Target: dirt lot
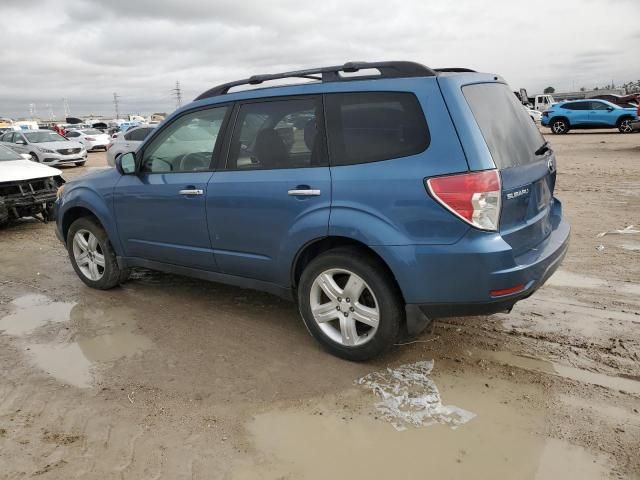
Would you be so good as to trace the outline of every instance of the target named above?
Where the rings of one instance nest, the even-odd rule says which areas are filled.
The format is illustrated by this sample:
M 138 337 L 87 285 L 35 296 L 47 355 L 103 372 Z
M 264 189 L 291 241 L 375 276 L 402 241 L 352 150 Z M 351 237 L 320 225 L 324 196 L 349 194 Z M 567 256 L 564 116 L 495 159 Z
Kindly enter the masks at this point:
M 533 297 L 518 304 L 511 314 L 438 321 L 433 331 L 371 363 L 351 364 L 325 354 L 307 333 L 293 305 L 264 294 L 141 270 L 123 287 L 104 293 L 86 288 L 75 275 L 52 226 L 26 219 L 0 231 L 0 478 L 181 479 L 474 478 L 549 479 L 640 478 L 640 233 L 597 235 L 640 223 L 640 135 L 592 132 L 549 138 L 558 155 L 558 195 L 573 226 L 572 246 L 561 270 Z M 92 154 L 86 168 L 64 169 L 69 178 L 104 164 L 104 154 Z

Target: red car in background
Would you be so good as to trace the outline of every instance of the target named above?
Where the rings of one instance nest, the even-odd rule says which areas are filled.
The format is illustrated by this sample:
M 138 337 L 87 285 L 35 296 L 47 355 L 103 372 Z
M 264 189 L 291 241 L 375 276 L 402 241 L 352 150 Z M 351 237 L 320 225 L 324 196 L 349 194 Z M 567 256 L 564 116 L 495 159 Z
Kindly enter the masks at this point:
M 640 94 L 617 95 L 615 94 L 603 94 L 591 97 L 591 98 L 605 100 L 625 108 L 638 106 L 640 103 Z

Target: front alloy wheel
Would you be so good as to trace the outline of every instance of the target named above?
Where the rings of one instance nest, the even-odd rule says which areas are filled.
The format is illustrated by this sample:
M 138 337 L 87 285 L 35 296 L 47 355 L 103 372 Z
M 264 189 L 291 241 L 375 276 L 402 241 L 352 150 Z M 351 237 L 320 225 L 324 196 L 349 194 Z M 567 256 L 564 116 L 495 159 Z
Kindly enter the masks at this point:
M 81 229 L 76 232 L 73 239 L 73 252 L 74 258 L 79 269 L 84 276 L 90 280 L 95 281 L 99 281 L 104 274 L 105 268 L 105 260 L 103 252 L 98 240 L 94 234 L 87 230 Z

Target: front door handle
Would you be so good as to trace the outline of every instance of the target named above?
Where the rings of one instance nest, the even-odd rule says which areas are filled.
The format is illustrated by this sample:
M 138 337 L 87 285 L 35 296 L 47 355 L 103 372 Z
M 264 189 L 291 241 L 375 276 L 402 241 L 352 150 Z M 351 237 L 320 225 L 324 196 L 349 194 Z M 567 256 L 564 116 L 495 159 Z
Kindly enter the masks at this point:
M 288 195 L 293 196 L 319 196 L 322 192 L 318 189 L 293 189 L 288 191 Z
M 179 191 L 179 194 L 182 195 L 191 196 L 202 195 L 204 194 L 204 190 L 200 189 L 184 189 Z

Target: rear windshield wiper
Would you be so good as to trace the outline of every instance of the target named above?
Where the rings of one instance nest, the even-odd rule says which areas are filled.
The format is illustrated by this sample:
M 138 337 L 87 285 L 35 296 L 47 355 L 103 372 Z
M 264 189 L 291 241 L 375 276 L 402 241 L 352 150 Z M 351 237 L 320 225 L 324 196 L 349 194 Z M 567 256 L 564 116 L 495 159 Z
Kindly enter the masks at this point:
M 550 150 L 549 143 L 548 141 L 545 141 L 543 145 L 537 149 L 534 153 L 537 156 L 541 155 L 545 153 Z

